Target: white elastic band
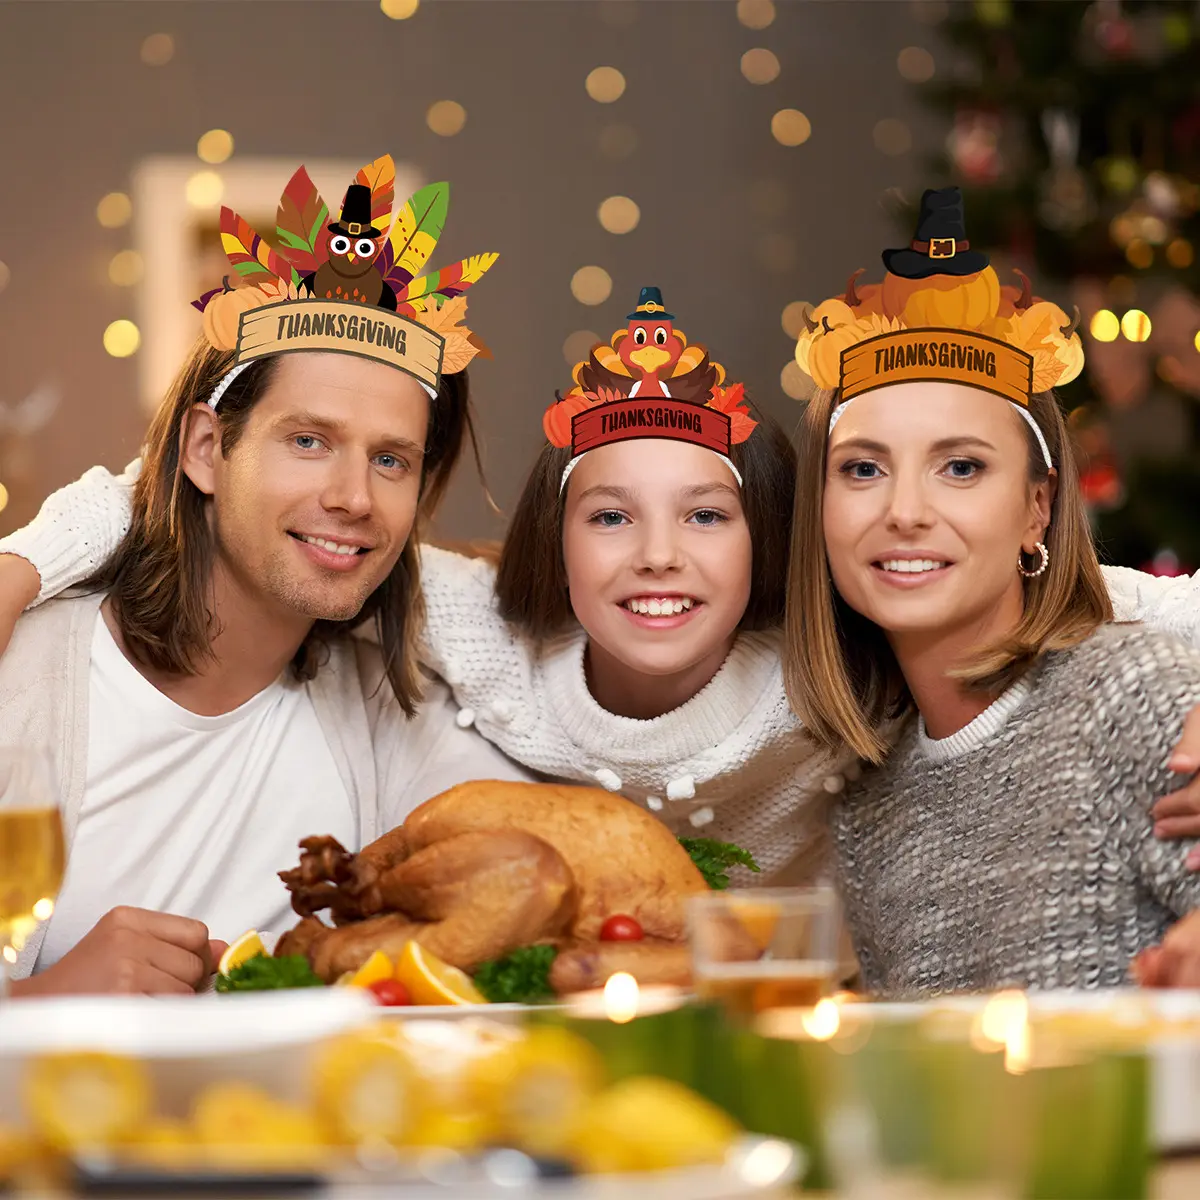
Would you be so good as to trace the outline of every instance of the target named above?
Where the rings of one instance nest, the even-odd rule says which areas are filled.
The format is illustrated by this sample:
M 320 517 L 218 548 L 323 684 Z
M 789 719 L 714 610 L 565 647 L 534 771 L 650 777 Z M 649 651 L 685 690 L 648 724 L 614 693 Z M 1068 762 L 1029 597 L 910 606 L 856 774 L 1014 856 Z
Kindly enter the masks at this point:
M 571 474 L 584 455 L 580 454 L 572 458 L 564 469 L 560 484 L 560 497 Z M 728 457 L 716 451 L 712 451 L 728 468 L 735 478 L 740 489 L 744 486 L 742 477 L 738 469 Z
M 240 374 L 256 360 L 252 360 L 233 367 L 220 381 L 206 402 L 215 412 L 221 399 L 229 387 Z M 423 381 L 416 380 L 431 399 L 437 399 L 437 390 Z
M 1009 402 L 1018 414 L 1024 419 L 1033 432 L 1043 455 L 1044 462 L 1048 470 L 1053 469 L 1053 465 L 1048 447 L 1043 434 L 1033 417 L 1025 407 L 1009 400 Z M 853 399 L 839 404 L 831 413 L 829 425 L 829 435 L 831 435 L 836 424 Z

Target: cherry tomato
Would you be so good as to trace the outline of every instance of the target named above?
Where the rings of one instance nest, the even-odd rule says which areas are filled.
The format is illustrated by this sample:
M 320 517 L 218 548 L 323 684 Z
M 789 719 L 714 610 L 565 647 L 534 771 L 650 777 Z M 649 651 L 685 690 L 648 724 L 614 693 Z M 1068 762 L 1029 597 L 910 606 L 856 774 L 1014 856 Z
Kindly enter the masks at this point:
M 396 980 L 388 979 L 382 979 L 369 985 L 369 989 L 375 996 L 377 1003 L 384 1006 L 406 1006 L 412 1003 L 410 994 L 404 984 Z
M 635 918 L 625 915 L 614 915 L 607 919 L 601 928 L 600 939 L 604 941 L 639 941 L 644 939 L 643 929 Z

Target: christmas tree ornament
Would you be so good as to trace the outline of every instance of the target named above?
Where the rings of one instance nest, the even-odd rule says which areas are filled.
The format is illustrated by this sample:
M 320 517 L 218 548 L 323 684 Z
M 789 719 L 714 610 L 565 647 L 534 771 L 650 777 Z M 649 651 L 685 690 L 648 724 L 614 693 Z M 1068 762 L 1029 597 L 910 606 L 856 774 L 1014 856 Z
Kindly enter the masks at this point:
M 995 112 L 976 109 L 960 109 L 955 116 L 953 128 L 947 140 L 947 149 L 955 174 L 967 182 L 978 185 L 995 183 L 1005 169 L 1000 147 L 1002 124 L 1000 117 Z

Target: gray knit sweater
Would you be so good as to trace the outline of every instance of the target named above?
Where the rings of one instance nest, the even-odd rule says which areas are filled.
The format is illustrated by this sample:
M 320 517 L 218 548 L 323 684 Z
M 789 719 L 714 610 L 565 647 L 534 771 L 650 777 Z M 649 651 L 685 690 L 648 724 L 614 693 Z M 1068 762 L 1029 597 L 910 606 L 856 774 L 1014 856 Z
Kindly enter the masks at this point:
M 1149 808 L 1180 782 L 1165 766 L 1188 713 L 1200 700 L 1200 653 L 1139 625 L 1109 625 L 1072 650 L 1050 654 L 968 726 L 948 739 L 928 740 L 919 719 L 910 719 L 889 759 L 844 794 L 833 815 L 840 880 L 848 919 L 868 990 L 890 998 L 998 988 L 1106 987 L 1123 984 L 1136 952 L 1157 943 L 1173 920 L 1200 903 L 1200 879 L 1183 865 L 1191 842 L 1155 840 Z

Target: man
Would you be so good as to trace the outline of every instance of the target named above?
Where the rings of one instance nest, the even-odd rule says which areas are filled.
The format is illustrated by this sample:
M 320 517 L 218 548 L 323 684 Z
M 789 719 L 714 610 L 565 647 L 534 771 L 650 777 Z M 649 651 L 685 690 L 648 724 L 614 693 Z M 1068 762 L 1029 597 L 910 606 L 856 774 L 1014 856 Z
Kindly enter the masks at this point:
M 459 728 L 444 687 L 422 685 L 415 654 L 421 611 L 416 552 L 409 536 L 442 494 L 470 424 L 465 376 L 465 329 L 436 333 L 437 291 L 421 320 L 398 288 L 398 313 L 351 301 L 298 298 L 291 266 L 260 250 L 265 267 L 257 287 L 236 290 L 237 328 L 206 313 L 206 341 L 194 350 L 148 432 L 130 532 L 93 587 L 46 604 L 20 625 L 0 666 L 0 724 L 7 742 L 50 745 L 56 759 L 69 858 L 54 916 L 27 941 L 14 970 L 16 996 L 91 991 L 188 992 L 208 978 L 225 939 L 248 927 L 280 931 L 290 923 L 287 894 L 274 873 L 292 861 L 299 838 L 321 833 L 358 847 L 399 822 L 419 802 L 465 779 L 526 777 L 472 731 Z M 379 200 L 350 190 L 336 229 Z M 374 617 L 378 645 L 350 633 Z M 239 227 L 226 209 L 222 229 Z

